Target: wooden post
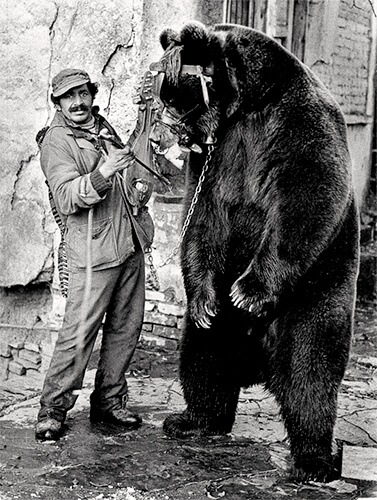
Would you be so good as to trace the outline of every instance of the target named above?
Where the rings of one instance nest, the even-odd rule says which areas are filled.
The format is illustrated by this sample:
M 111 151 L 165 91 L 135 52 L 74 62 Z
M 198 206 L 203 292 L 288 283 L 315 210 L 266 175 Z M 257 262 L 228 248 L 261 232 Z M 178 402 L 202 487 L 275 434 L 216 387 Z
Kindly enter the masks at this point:
M 304 62 L 305 50 L 305 46 L 307 26 L 308 20 L 309 0 L 295 0 L 294 3 L 293 24 L 292 37 L 292 41 L 291 50 L 300 60 Z

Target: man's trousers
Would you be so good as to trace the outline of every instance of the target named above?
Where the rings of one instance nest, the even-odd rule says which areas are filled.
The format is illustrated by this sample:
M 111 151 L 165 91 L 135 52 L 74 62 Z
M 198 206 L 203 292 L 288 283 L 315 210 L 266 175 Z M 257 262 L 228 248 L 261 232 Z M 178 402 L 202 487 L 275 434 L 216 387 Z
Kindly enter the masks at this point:
M 64 421 L 67 411 L 73 407 L 78 396 L 76 392 L 81 389 L 84 376 L 97 335 L 104 318 L 102 342 L 99 361 L 95 379 L 95 387 L 91 397 L 91 404 L 103 411 L 120 408 L 127 394 L 127 383 L 125 375 L 130 363 L 140 335 L 144 315 L 145 293 L 145 278 L 144 253 L 139 249 L 121 265 L 92 273 L 92 281 L 86 321 L 80 325 L 86 277 L 84 269 L 69 273 L 69 288 L 64 319 L 45 380 L 40 401 L 41 407 L 38 417 L 39 421 L 52 415 L 59 420 Z

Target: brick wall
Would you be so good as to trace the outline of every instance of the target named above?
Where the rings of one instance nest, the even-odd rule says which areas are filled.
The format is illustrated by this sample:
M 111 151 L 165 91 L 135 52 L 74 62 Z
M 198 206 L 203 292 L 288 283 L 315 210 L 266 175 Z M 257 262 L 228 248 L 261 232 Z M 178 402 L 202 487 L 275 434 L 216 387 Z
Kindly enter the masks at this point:
M 162 292 L 150 291 L 146 291 L 146 307 L 142 332 L 142 339 L 157 345 L 161 345 L 169 349 L 177 350 L 183 320 L 184 306 L 171 302 L 168 294 Z
M 35 372 L 46 373 L 51 357 L 58 330 L 61 325 L 62 315 L 60 321 L 56 321 L 54 325 L 31 328 L 0 324 L 0 380 L 7 380 L 10 375 L 22 376 L 35 375 Z M 175 296 L 168 291 L 166 293 L 147 290 L 146 295 L 145 313 L 140 342 L 160 346 L 172 351 L 177 351 L 183 319 L 184 305 L 176 303 Z M 100 335 L 95 347 L 99 349 Z
M 318 43 L 310 44 L 310 54 L 306 54 L 310 66 L 330 90 L 346 115 L 366 116 L 367 112 L 368 90 L 368 83 L 370 63 L 372 30 L 372 11 L 368 0 L 360 0 L 356 3 L 349 0 L 340 0 L 337 19 L 338 29 L 330 25 L 334 19 L 322 19 L 322 32 L 328 33 L 325 46 Z

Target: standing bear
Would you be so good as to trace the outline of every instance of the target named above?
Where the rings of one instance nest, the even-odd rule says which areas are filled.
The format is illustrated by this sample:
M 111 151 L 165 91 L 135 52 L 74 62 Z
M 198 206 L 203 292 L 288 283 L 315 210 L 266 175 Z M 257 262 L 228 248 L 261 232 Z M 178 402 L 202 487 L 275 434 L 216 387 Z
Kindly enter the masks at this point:
M 276 397 L 288 435 L 293 463 L 293 477 L 300 481 L 329 480 L 336 474 L 331 451 L 339 387 L 347 364 L 353 325 L 358 259 L 358 217 L 351 177 L 351 166 L 344 119 L 337 103 L 316 76 L 290 52 L 261 32 L 236 25 L 217 25 L 209 29 L 198 23 L 189 23 L 178 33 L 166 28 L 159 38 L 165 52 L 160 61 L 151 65 L 152 70 L 158 71 L 159 97 L 165 107 L 156 122 L 150 138 L 162 149 L 177 141 L 190 150 L 185 217 L 181 251 L 181 261 L 187 304 L 184 332 L 180 348 L 180 379 L 187 408 L 183 413 L 167 416 L 163 429 L 169 436 L 182 437 L 198 434 L 225 434 L 232 430 L 241 387 L 262 384 Z

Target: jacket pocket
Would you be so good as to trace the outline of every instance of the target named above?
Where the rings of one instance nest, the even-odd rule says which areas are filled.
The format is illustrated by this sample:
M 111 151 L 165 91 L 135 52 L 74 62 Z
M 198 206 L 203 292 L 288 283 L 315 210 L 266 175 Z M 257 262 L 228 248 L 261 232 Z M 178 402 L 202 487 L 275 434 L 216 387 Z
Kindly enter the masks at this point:
M 117 251 L 115 233 L 112 219 L 110 218 L 93 222 L 91 241 L 92 267 L 114 262 L 119 259 Z M 87 238 L 88 224 L 81 224 L 83 225 L 71 226 L 67 232 L 66 237 L 67 245 L 72 267 L 77 268 L 85 268 L 87 263 Z

